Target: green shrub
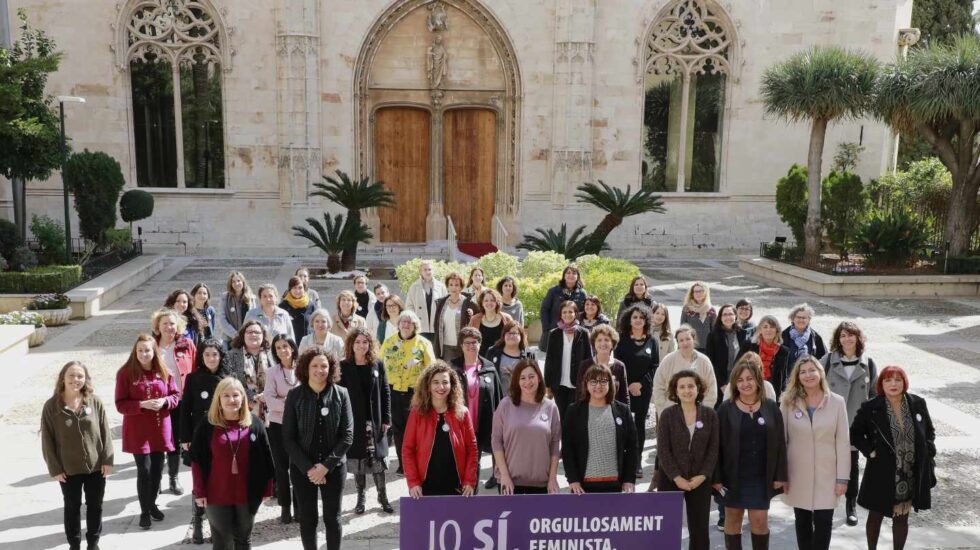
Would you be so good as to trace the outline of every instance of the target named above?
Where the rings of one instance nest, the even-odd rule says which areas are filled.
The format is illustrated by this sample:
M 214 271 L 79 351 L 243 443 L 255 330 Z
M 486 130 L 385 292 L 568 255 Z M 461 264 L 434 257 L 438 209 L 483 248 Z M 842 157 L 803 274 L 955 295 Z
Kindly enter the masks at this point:
M 9 259 L 14 250 L 24 244 L 19 231 L 15 223 L 5 219 L 0 219 L 0 256 Z
M 62 293 L 78 285 L 82 277 L 82 271 L 79 265 L 71 266 L 47 266 L 30 269 L 24 272 L 10 272 L 0 273 L 0 293 L 28 293 L 32 294 L 47 293 Z
M 122 221 L 130 223 L 147 218 L 152 215 L 154 208 L 154 197 L 149 192 L 139 189 L 131 189 L 122 194 L 119 204 L 119 210 Z
M 11 255 L 9 260 L 10 268 L 18 272 L 37 267 L 39 262 L 36 254 L 26 246 L 22 246 L 15 249 Z
M 549 289 L 557 284 L 561 276 L 561 271 L 555 271 L 537 279 L 525 277 L 521 277 L 516 280 L 519 290 L 519 298 L 523 304 L 525 315 L 525 324 L 530 325 L 536 321 L 540 320 L 540 309 L 544 299 Z
M 908 214 L 903 211 L 893 211 L 888 213 L 876 212 L 860 229 L 856 240 L 862 252 L 866 253 L 868 261 L 873 265 L 888 266 L 898 266 L 907 265 L 914 257 L 917 252 L 923 248 L 926 242 L 926 234 L 919 224 Z
M 119 163 L 110 156 L 102 152 L 89 152 L 86 148 L 85 152 L 73 154 L 65 164 L 62 177 L 74 196 L 75 207 L 79 217 L 79 226 L 82 236 L 91 241 L 104 244 L 105 231 L 114 227 L 116 222 L 116 209 L 120 194 L 125 182 Z
M 31 232 L 40 244 L 39 262 L 43 265 L 50 265 L 63 262 L 65 259 L 65 233 L 63 225 L 59 222 L 47 216 L 32 215 Z
M 396 277 L 399 281 L 402 291 L 401 295 L 404 300 L 412 283 L 419 279 L 418 270 L 423 258 L 416 258 L 396 267 Z M 464 284 L 469 270 L 469 265 L 458 262 L 450 262 L 439 260 L 432 260 L 433 276 L 436 280 L 443 281 L 450 272 L 455 271 L 464 277 Z
M 517 276 L 520 265 L 520 260 L 518 257 L 499 251 L 481 257 L 476 263 L 484 272 L 486 277 L 486 284 L 495 286 L 497 281 L 507 275 Z
M 127 253 L 131 251 L 133 247 L 131 230 L 124 228 L 122 229 L 107 229 L 105 232 L 105 236 L 106 242 L 112 250 Z
M 852 249 L 855 234 L 866 218 L 870 207 L 869 201 L 860 177 L 853 173 L 834 170 L 822 181 L 822 221 L 831 242 L 843 257 Z
M 28 310 L 56 310 L 65 309 L 70 304 L 70 300 L 66 295 L 59 293 L 48 293 L 34 296 L 24 308 Z
M 808 199 L 807 184 L 807 168 L 794 164 L 785 176 L 778 181 L 776 191 L 776 209 L 781 220 L 789 226 L 796 243 L 805 243 L 805 233 L 804 228 L 806 220 Z
M 954 274 L 980 274 L 980 256 L 961 256 L 959 257 L 949 257 L 947 261 L 947 273 Z
M 536 279 L 551 273 L 558 272 L 558 275 L 552 284 L 556 284 L 560 278 L 560 273 L 570 262 L 561 254 L 554 252 L 531 251 L 521 263 L 519 275 L 525 278 L 532 278 Z

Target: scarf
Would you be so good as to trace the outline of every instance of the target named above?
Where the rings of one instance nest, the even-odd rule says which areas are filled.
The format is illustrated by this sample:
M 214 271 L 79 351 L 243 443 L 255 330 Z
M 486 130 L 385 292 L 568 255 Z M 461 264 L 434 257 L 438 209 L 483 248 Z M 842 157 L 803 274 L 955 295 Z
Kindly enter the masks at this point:
M 796 354 L 796 359 L 808 351 L 808 343 L 811 337 L 811 330 L 809 326 L 807 328 L 803 333 L 798 332 L 795 326 L 791 326 L 789 334 L 793 340 L 797 351 Z
M 760 339 L 758 343 L 759 353 L 763 368 L 763 376 L 765 380 L 771 380 L 771 366 L 775 356 L 778 352 L 780 346 L 777 342 L 767 343 Z
M 684 306 L 690 312 L 697 314 L 702 322 L 713 308 L 713 307 L 710 303 L 706 301 L 701 304 L 697 304 L 692 301 Z
M 577 319 L 570 324 L 565 324 L 563 320 L 558 320 L 557 327 L 562 330 L 566 334 L 573 334 L 576 330 L 579 325 L 579 321 Z
M 306 309 L 310 302 L 309 294 L 305 292 L 301 298 L 296 298 L 288 291 L 285 297 L 285 301 L 294 309 Z
M 895 498 L 896 504 L 893 512 L 897 515 L 904 515 L 908 513 L 915 490 L 915 474 L 914 470 L 915 452 L 914 440 L 915 438 L 913 421 L 907 397 L 903 396 L 902 399 L 900 417 L 895 412 L 892 406 L 886 402 L 886 408 L 896 457 L 895 474 Z
M 237 297 L 230 292 L 226 292 L 226 298 L 224 301 L 224 313 L 226 318 L 236 330 L 241 328 L 247 308 L 244 302 L 244 297 Z

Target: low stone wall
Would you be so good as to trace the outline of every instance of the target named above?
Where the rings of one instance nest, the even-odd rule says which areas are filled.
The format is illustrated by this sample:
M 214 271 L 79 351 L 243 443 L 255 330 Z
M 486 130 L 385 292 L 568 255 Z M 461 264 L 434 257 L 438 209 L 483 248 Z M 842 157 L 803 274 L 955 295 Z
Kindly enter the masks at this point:
M 34 333 L 35 329 L 33 326 L 21 325 L 0 325 L 0 366 L 7 366 L 13 368 L 23 367 L 22 362 L 26 357 L 28 353 L 30 336 Z
M 859 296 L 868 297 L 925 297 L 980 296 L 980 275 L 831 275 L 780 262 L 754 256 L 739 256 L 739 267 L 741 272 L 827 297 Z

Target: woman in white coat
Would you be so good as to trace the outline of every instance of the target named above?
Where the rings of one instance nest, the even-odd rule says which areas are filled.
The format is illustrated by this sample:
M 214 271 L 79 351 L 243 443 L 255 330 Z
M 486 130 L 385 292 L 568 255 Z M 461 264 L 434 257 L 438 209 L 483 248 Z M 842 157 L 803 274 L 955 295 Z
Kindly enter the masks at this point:
M 828 550 L 830 545 L 833 515 L 839 499 L 846 491 L 850 470 L 850 451 L 849 428 L 846 405 L 842 397 L 831 392 L 821 363 L 813 356 L 803 356 L 795 365 L 781 399 L 781 411 L 786 434 L 789 481 L 785 494 L 785 502 L 794 508 L 797 543 L 800 550 Z

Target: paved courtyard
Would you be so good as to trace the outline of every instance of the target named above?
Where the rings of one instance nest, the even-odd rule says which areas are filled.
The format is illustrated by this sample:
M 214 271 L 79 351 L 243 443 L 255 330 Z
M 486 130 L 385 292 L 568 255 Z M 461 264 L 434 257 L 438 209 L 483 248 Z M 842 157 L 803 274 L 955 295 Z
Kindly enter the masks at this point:
M 91 368 L 97 393 L 107 402 L 116 445 L 116 469 L 108 481 L 104 507 L 103 549 L 187 548 L 189 543 L 190 497 L 163 494 L 158 501 L 167 518 L 147 532 L 139 529 L 133 457 L 121 452 L 119 438 L 121 417 L 111 405 L 115 372 L 125 360 L 137 333 L 148 330 L 148 318 L 171 290 L 205 281 L 216 295 L 221 292 L 229 269 L 242 269 L 253 286 L 271 280 L 281 288 L 301 261 L 297 259 L 249 260 L 181 257 L 167 260 L 163 271 L 97 316 L 62 327 L 49 328 L 46 344 L 32 350 L 25 364 L 0 365 L 0 440 L 5 450 L 0 471 L 0 549 L 66 548 L 62 527 L 61 493 L 47 474 L 41 457 L 38 428 L 41 406 L 50 395 L 60 366 L 70 359 L 81 360 Z M 933 491 L 933 510 L 913 515 L 908 548 L 980 548 L 980 342 L 980 299 L 825 299 L 744 276 L 733 259 L 655 259 L 640 263 L 661 300 L 670 304 L 671 318 L 676 321 L 687 282 L 700 278 L 711 285 L 713 301 L 719 305 L 745 296 L 754 300 L 756 316 L 769 313 L 783 320 L 793 305 L 807 300 L 817 311 L 813 324 L 828 342 L 834 326 L 843 319 L 855 320 L 868 334 L 869 351 L 879 365 L 902 364 L 909 371 L 913 392 L 926 397 L 937 429 L 937 486 Z M 396 549 L 399 514 L 383 515 L 375 503 L 373 487 L 368 488 L 368 514 L 353 516 L 353 482 L 348 482 L 344 502 L 345 549 Z M 276 506 L 261 508 L 253 536 L 254 548 L 294 548 L 299 546 L 298 525 L 280 526 Z M 791 510 L 777 498 L 771 510 L 772 549 L 795 548 Z M 842 505 L 835 515 L 833 549 L 864 548 L 863 510 L 859 527 L 845 526 Z M 331 282 L 313 281 L 325 304 L 332 304 L 338 289 L 350 287 L 349 281 Z M 652 469 L 653 443 L 649 438 L 643 461 L 646 475 L 637 485 L 645 489 Z M 403 479 L 390 476 L 389 496 L 396 500 L 408 493 Z M 890 526 L 885 523 L 880 548 L 890 548 Z M 724 548 L 721 535 L 712 527 L 712 548 Z M 190 471 L 182 467 L 181 480 L 186 490 L 191 486 Z M 491 466 L 485 457 L 483 480 Z

